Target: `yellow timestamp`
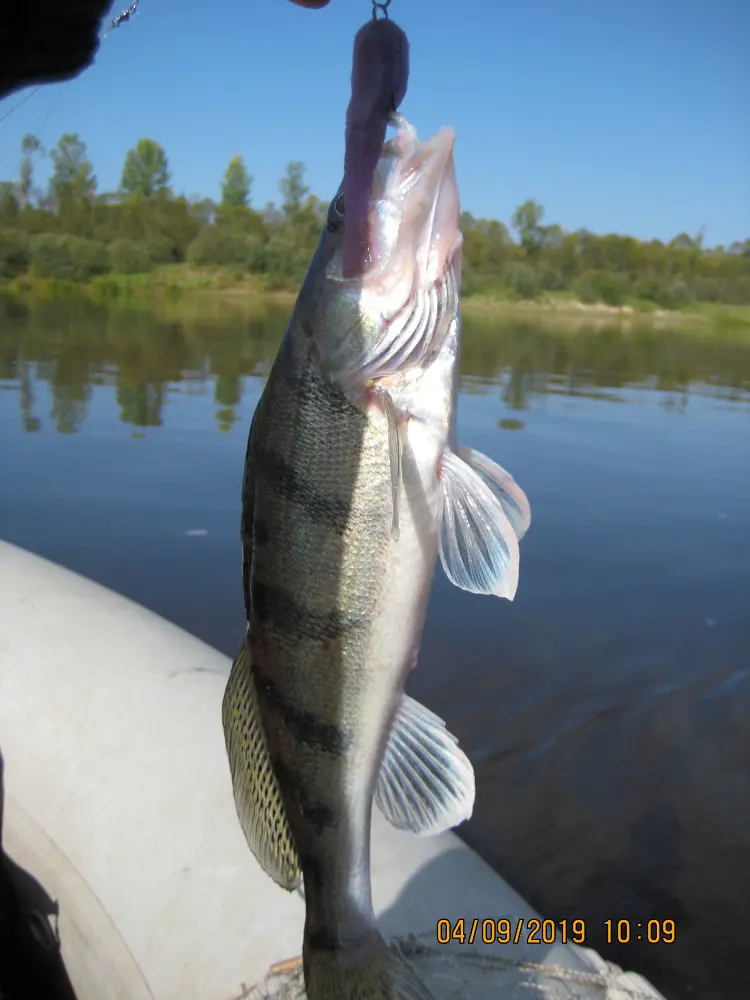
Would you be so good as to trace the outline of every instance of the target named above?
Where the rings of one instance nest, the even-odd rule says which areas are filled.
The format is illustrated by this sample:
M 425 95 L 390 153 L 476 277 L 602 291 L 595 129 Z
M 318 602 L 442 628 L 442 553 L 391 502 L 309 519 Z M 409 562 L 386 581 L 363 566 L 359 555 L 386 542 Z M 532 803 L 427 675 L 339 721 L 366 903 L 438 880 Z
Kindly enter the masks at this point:
M 598 922 L 595 928 L 581 919 L 570 920 L 566 919 L 557 920 L 532 918 L 514 918 L 474 917 L 473 918 L 437 919 L 436 938 L 438 944 L 445 945 L 455 942 L 462 944 L 478 944 L 551 945 L 555 943 L 597 946 L 602 943 L 612 945 L 645 942 L 653 944 L 673 944 L 676 939 L 676 925 L 673 919 L 654 919 L 643 921 L 606 919 L 603 923 L 603 936 Z
M 626 919 L 606 919 L 604 923 L 605 939 L 607 944 L 627 944 L 631 942 L 645 942 L 653 944 L 673 944 L 676 939 L 676 928 L 675 921 L 671 919 L 652 919 L 645 921 L 637 921 Z
M 510 918 L 474 917 L 469 919 L 459 918 L 453 920 L 446 918 L 438 919 L 436 929 L 437 943 L 442 945 L 457 942 L 463 944 L 544 944 L 565 943 L 584 944 L 586 940 L 586 923 L 582 920 L 542 920 L 535 918 Z

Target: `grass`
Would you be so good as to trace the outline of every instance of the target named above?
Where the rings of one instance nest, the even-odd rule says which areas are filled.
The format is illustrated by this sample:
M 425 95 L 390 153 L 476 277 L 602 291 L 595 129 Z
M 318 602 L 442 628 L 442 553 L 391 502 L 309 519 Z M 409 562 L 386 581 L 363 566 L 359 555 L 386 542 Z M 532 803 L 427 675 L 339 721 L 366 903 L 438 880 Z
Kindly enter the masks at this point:
M 603 303 L 586 304 L 579 301 L 569 292 L 546 293 L 533 299 L 515 299 L 502 294 L 494 295 L 481 294 L 462 298 L 462 313 L 467 319 L 489 320 L 503 316 L 523 316 L 541 321 L 562 322 L 566 324 L 585 319 L 586 323 L 597 322 L 610 324 L 614 321 L 667 328 L 700 329 L 705 332 L 740 333 L 750 338 L 750 306 L 718 303 L 697 303 L 673 310 L 662 309 L 652 302 L 630 298 L 620 306 L 610 306 Z
M 113 274 L 98 277 L 85 284 L 29 276 L 4 282 L 2 286 L 12 293 L 46 298 L 83 294 L 97 302 L 144 308 L 155 301 L 176 303 L 184 297 L 221 299 L 256 312 L 268 307 L 291 310 L 297 294 L 296 289 L 274 287 L 264 276 L 229 267 L 196 269 L 183 264 L 161 266 L 146 274 L 132 275 Z M 651 302 L 629 298 L 622 306 L 610 306 L 603 303 L 583 304 L 570 292 L 547 293 L 528 300 L 512 298 L 504 288 L 496 292 L 464 296 L 462 300 L 462 312 L 468 320 L 489 321 L 523 316 L 540 322 L 570 325 L 620 322 L 669 328 L 677 328 L 750 337 L 750 306 L 715 303 L 697 303 L 673 310 L 661 309 Z
M 176 298 L 186 293 L 197 293 L 262 300 L 282 306 L 293 305 L 297 293 L 286 289 L 273 288 L 261 275 L 254 275 L 238 269 L 226 268 L 204 269 L 191 268 L 186 265 L 165 265 L 147 274 L 133 275 L 108 275 L 95 279 L 87 286 L 92 296 L 99 300 L 125 298 L 150 298 L 155 296 Z
M 685 309 L 685 315 L 700 317 L 705 320 L 709 320 L 717 327 L 724 332 L 750 332 L 750 305 L 727 305 L 719 303 L 695 303 Z
M 262 276 L 231 268 L 197 269 L 178 264 L 161 266 L 148 273 L 131 275 L 111 274 L 96 277 L 87 282 L 75 282 L 63 279 L 43 278 L 28 275 L 0 283 L 1 287 L 13 294 L 30 295 L 47 298 L 63 295 L 84 295 L 98 302 L 179 298 L 185 294 L 196 293 L 261 300 L 281 306 L 292 306 L 296 297 L 296 291 L 272 287 Z

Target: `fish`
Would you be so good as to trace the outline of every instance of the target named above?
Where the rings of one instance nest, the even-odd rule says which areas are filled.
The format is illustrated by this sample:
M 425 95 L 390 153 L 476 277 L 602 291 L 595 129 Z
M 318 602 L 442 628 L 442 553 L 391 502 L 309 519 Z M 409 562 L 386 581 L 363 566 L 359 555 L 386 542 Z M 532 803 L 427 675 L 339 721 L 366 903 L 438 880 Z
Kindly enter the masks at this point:
M 424 836 L 453 828 L 471 816 L 476 792 L 472 765 L 441 718 L 405 693 L 406 680 L 415 667 L 438 558 L 452 584 L 470 592 L 514 599 L 518 584 L 519 542 L 531 523 L 527 497 L 506 469 L 456 440 L 461 272 L 460 201 L 454 162 L 455 133 L 447 125 L 423 142 L 403 115 L 393 113 L 394 136 L 384 142 L 371 187 L 367 237 L 374 245 L 372 264 L 355 277 L 346 277 L 341 253 L 347 221 L 342 182 L 329 207 L 323 231 L 250 426 L 243 479 L 241 533 L 246 635 L 234 661 L 222 703 L 222 719 L 236 808 L 248 845 L 265 871 L 287 891 L 304 886 L 305 914 L 302 955 L 307 1000 L 431 1000 L 414 969 L 388 946 L 377 929 L 371 896 L 370 839 L 373 802 L 395 828 Z

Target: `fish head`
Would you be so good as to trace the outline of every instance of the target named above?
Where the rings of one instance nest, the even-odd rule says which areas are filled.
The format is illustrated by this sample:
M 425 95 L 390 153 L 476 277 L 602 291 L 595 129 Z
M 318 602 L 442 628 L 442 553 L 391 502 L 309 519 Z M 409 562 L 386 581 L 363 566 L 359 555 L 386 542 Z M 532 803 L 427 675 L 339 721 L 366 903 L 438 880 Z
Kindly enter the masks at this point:
M 330 205 L 320 249 L 322 265 L 317 267 L 307 299 L 322 366 L 349 396 L 374 380 L 417 367 L 439 348 L 458 307 L 461 265 L 460 201 L 454 162 L 455 132 L 446 126 L 422 143 L 404 117 L 395 115 L 396 136 L 385 142 L 372 181 L 364 227 L 355 219 L 356 233 L 347 232 L 348 221 L 342 183 Z M 346 265 L 347 238 L 360 241 L 362 256 L 353 276 Z
M 442 278 L 447 264 L 462 242 L 459 227 L 460 202 L 454 162 L 455 132 L 446 126 L 426 141 L 420 142 L 415 131 L 402 116 L 395 116 L 398 134 L 385 144 L 374 175 L 366 224 L 360 238 L 361 263 L 357 270 L 365 292 L 376 296 L 388 313 L 393 314 L 403 306 L 403 299 L 415 286 L 426 288 Z

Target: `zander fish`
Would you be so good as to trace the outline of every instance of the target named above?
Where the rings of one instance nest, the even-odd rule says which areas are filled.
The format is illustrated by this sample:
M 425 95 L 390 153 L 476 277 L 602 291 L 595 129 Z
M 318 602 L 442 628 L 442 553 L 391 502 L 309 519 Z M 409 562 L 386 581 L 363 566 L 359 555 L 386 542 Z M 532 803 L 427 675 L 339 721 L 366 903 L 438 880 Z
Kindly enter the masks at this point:
M 341 244 L 347 223 L 341 188 L 330 206 L 325 227 L 250 429 L 243 486 L 242 548 L 247 634 L 232 670 L 223 701 L 223 722 L 238 814 L 250 847 L 269 875 L 290 891 L 304 878 L 306 916 L 302 958 L 308 1000 L 430 1000 L 412 970 L 389 949 L 377 931 L 371 899 L 370 832 L 373 800 L 397 828 L 430 835 L 455 826 L 472 815 L 475 788 L 472 766 L 440 719 L 404 693 L 406 678 L 415 665 L 438 553 L 449 579 L 464 590 L 514 599 L 518 581 L 519 541 L 531 522 L 528 500 L 511 476 L 487 457 L 457 445 L 455 431 L 461 326 L 459 304 L 461 261 L 459 198 L 453 160 L 454 132 L 446 127 L 424 143 L 401 116 L 393 116 L 398 133 L 383 146 L 372 189 L 368 226 L 372 261 L 357 278 L 343 277 Z

